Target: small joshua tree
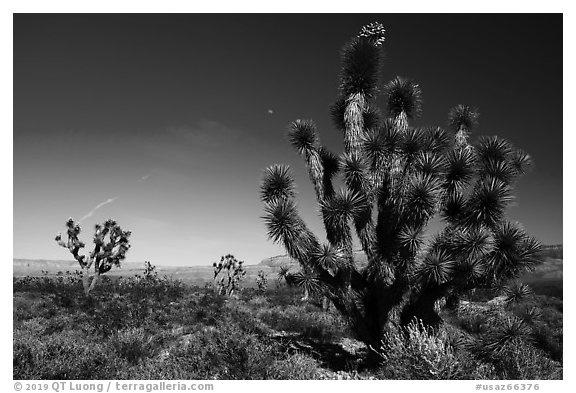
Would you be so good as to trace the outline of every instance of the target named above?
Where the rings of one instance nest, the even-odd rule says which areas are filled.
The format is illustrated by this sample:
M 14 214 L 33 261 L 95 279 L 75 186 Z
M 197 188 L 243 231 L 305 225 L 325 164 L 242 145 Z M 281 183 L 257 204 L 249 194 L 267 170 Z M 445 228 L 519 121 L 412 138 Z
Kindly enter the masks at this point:
M 246 272 L 243 266 L 244 261 L 238 261 L 231 253 L 221 257 L 220 263 L 213 262 L 214 272 L 214 280 L 218 294 L 222 295 L 231 296 L 236 291 L 240 290 L 240 281 L 245 277 Z M 220 278 L 218 279 L 219 274 Z
M 87 255 L 80 255 L 80 249 L 85 247 L 85 243 L 78 239 L 81 230 L 80 226 L 71 218 L 66 222 L 67 230 L 67 241 L 63 240 L 60 232 L 55 239 L 60 246 L 67 248 L 78 262 L 82 270 L 82 280 L 85 294 L 88 296 L 97 284 L 99 276 L 104 274 L 111 270 L 112 266 L 120 266 L 121 261 L 125 259 L 126 252 L 130 249 L 129 238 L 132 232 L 122 230 L 120 226 L 112 219 L 108 219 L 102 224 L 95 224 L 95 232 L 93 240 L 94 244 L 94 249 Z
M 158 274 L 156 270 L 156 266 L 152 265 L 150 261 L 145 261 L 144 263 L 144 267 L 143 278 L 149 280 L 154 281 L 158 279 Z
M 409 121 L 421 113 L 421 89 L 415 82 L 398 77 L 383 86 L 380 81 L 381 49 L 384 38 L 384 27 L 376 22 L 365 28 L 343 48 L 339 95 L 331 111 L 336 126 L 343 133 L 344 151 L 339 157 L 321 145 L 315 123 L 309 120 L 297 120 L 289 125 L 289 141 L 306 163 L 326 232 L 326 244 L 313 234 L 298 213 L 295 202 L 294 180 L 288 165 L 273 165 L 265 170 L 261 186 L 261 198 L 264 203 L 264 219 L 270 239 L 284 246 L 289 256 L 299 262 L 303 270 L 311 273 L 335 306 L 347 320 L 359 339 L 376 349 L 390 322 L 407 325 L 418 319 L 427 326 L 436 326 L 441 320 L 434 307 L 438 300 L 450 296 L 455 297 L 474 288 L 489 287 L 507 281 L 539 263 L 540 243 L 506 218 L 506 209 L 512 201 L 513 184 L 530 167 L 530 156 L 500 137 L 483 137 L 473 144 L 468 141 L 478 121 L 478 112 L 467 105 L 458 105 L 449 112 L 448 131 L 438 127 L 414 128 Z M 368 260 L 367 266 L 357 266 L 353 252 L 353 230 Z M 427 225 L 433 217 L 440 217 L 444 224 L 443 229 L 430 239 L 425 238 Z M 375 98 L 383 92 L 387 108 L 384 116 L 375 106 Z M 342 189 L 336 189 L 332 181 L 338 174 L 342 175 Z
M 263 270 L 259 270 L 258 273 L 256 281 L 257 288 L 260 293 L 264 293 L 266 291 L 268 282 L 267 277 Z

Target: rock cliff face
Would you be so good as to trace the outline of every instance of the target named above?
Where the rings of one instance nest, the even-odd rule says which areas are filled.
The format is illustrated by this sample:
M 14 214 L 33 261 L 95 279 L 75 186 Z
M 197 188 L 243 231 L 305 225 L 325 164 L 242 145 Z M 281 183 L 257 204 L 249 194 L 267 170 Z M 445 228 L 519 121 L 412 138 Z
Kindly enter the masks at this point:
M 297 266 L 298 264 L 295 260 L 291 258 L 287 255 L 278 255 L 280 256 L 275 256 L 263 259 L 259 264 L 261 266 L 267 266 L 273 268 L 277 268 L 281 266 Z
M 281 266 L 288 266 L 298 268 L 299 266 L 298 262 L 291 258 L 287 255 L 279 255 L 262 260 L 258 265 L 264 266 L 268 266 L 272 268 L 277 268 Z M 365 253 L 362 251 L 354 251 L 354 258 L 358 266 L 362 267 L 367 264 L 367 259 Z
M 545 274 L 550 277 L 558 278 L 562 278 L 563 262 L 563 245 L 550 245 L 548 246 L 543 246 L 542 256 L 543 258 L 543 263 L 536 267 L 535 271 L 527 275 L 529 276 L 541 276 Z M 288 266 L 297 269 L 299 268 L 298 263 L 287 255 L 280 255 L 264 259 L 259 264 L 259 266 L 266 266 L 274 270 L 282 266 Z M 354 256 L 356 263 L 361 267 L 366 265 L 367 261 L 365 254 L 361 251 L 355 251 Z
M 563 245 L 549 245 L 547 246 L 543 246 L 542 255 L 546 258 L 563 259 Z

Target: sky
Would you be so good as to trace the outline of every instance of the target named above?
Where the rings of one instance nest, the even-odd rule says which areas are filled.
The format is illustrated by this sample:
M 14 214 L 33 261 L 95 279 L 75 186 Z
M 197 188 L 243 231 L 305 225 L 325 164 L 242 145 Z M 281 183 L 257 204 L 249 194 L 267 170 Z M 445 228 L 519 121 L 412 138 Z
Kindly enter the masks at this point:
M 251 264 L 285 251 L 267 239 L 258 187 L 263 169 L 274 163 L 288 163 L 295 173 L 300 213 L 320 238 L 324 238 L 314 196 L 303 161 L 286 141 L 286 125 L 299 118 L 316 120 L 322 143 L 334 151 L 342 151 L 342 136 L 330 121 L 329 108 L 337 96 L 340 48 L 367 23 L 379 21 L 386 27 L 384 82 L 398 75 L 414 79 L 423 88 L 423 115 L 412 124 L 446 126 L 448 109 L 460 103 L 478 107 L 482 116 L 474 135 L 500 135 L 531 154 L 535 162 L 533 170 L 516 185 L 516 203 L 507 213 L 545 244 L 562 244 L 562 93 L 562 15 L 525 14 L 373 14 L 295 14 L 220 15 L 197 14 L 18 14 L 14 15 L 13 66 L 13 258 L 71 259 L 70 253 L 53 242 L 57 232 L 64 232 L 68 216 L 82 221 L 82 238 L 90 245 L 93 225 L 111 217 L 132 233 L 128 262 L 150 261 L 158 265 L 208 265 L 228 252 Z

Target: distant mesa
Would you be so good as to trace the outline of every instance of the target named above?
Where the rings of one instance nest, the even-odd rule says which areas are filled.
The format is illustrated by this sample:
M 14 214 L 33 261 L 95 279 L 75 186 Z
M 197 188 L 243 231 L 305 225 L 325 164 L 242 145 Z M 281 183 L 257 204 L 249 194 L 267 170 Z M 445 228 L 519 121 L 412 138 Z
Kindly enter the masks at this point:
M 277 268 L 281 266 L 293 266 L 291 265 L 297 266 L 298 262 L 287 255 L 278 255 L 280 256 L 276 256 L 263 259 L 259 264 L 261 266 L 267 266 L 273 268 Z
M 67 272 L 72 273 L 80 269 L 77 261 L 57 260 L 49 260 L 13 259 L 13 276 L 20 277 L 29 275 L 33 276 L 54 275 L 63 274 Z M 559 245 L 543 246 L 544 263 L 536 267 L 535 271 L 524 276 L 525 279 L 547 279 L 562 280 L 563 274 L 563 246 Z M 159 275 L 165 275 L 185 281 L 211 281 L 213 277 L 213 267 L 209 264 L 202 266 L 174 266 L 156 265 Z M 281 266 L 287 266 L 296 271 L 300 268 L 299 264 L 287 255 L 279 255 L 263 259 L 258 265 L 246 265 L 247 279 L 255 278 L 260 269 L 268 274 L 278 271 Z M 144 266 L 143 262 L 123 262 L 120 269 L 113 269 L 106 275 L 113 276 L 131 276 L 137 274 L 142 274 Z M 354 258 L 360 267 L 366 266 L 367 259 L 363 251 L 354 251 Z
M 298 262 L 287 255 L 280 255 L 278 256 L 270 257 L 262 260 L 259 265 L 262 266 L 267 266 L 273 268 L 278 268 L 281 266 L 292 266 L 296 267 L 300 265 Z M 354 259 L 358 266 L 362 267 L 367 265 L 367 258 L 364 252 L 360 250 L 356 250 L 358 251 L 354 251 Z
M 549 245 L 543 246 L 543 248 L 542 255 L 546 258 L 563 259 L 563 245 L 561 244 L 559 245 Z
M 50 274 L 56 274 L 59 272 L 68 272 L 73 273 L 77 270 L 81 270 L 77 261 L 65 260 L 25 259 L 13 259 L 13 276 L 39 275 Z M 125 275 L 127 271 L 131 271 L 137 269 L 142 270 L 143 263 L 130 262 L 122 263 L 122 270 Z
M 544 263 L 536 267 L 535 271 L 529 275 L 535 275 L 558 278 L 562 279 L 563 273 L 563 245 L 547 245 L 543 247 L 542 255 L 544 259 Z M 287 255 L 279 255 L 263 259 L 260 263 L 259 266 L 266 266 L 275 269 L 284 266 L 299 268 L 299 263 Z M 364 252 L 360 250 L 354 251 L 354 258 L 359 267 L 367 266 L 367 258 Z
M 13 259 L 13 277 L 38 276 L 55 276 L 71 274 L 80 269 L 78 262 L 74 261 L 58 260 L 42 260 L 20 259 Z M 196 266 L 177 266 L 155 265 L 159 276 L 166 276 L 188 282 L 202 285 L 203 283 L 212 281 L 214 271 L 212 265 Z M 115 268 L 106 274 L 106 276 L 113 277 L 129 277 L 137 274 L 142 276 L 144 269 L 144 261 L 140 262 L 123 262 L 120 268 Z M 257 276 L 259 270 L 263 270 L 267 274 L 272 273 L 274 269 L 265 266 L 255 265 L 246 265 L 247 277 L 247 281 L 253 281 Z

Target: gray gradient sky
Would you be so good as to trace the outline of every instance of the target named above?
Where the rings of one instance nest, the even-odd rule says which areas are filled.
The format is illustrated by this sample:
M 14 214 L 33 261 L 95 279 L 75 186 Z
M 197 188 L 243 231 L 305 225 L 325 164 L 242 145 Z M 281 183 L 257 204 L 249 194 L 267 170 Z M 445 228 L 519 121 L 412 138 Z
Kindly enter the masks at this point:
M 423 87 L 424 113 L 415 125 L 445 125 L 448 110 L 459 102 L 479 107 L 482 116 L 476 135 L 501 135 L 533 155 L 536 168 L 516 186 L 517 203 L 507 214 L 546 244 L 562 243 L 562 15 L 262 15 L 53 15 L 21 15 L 14 15 L 14 258 L 71 259 L 52 239 L 68 217 L 83 218 L 84 238 L 89 244 L 93 225 L 111 216 L 133 233 L 129 261 L 149 260 L 158 265 L 206 265 L 228 252 L 251 264 L 284 251 L 267 240 L 258 193 L 261 170 L 273 163 L 290 163 L 297 177 L 300 212 L 317 233 L 323 233 L 304 164 L 286 141 L 286 124 L 298 118 L 312 118 L 318 123 L 323 143 L 337 152 L 342 148 L 340 133 L 331 125 L 328 107 L 336 98 L 340 47 L 365 24 L 378 20 L 387 28 L 385 80 L 398 75 L 412 78 Z

